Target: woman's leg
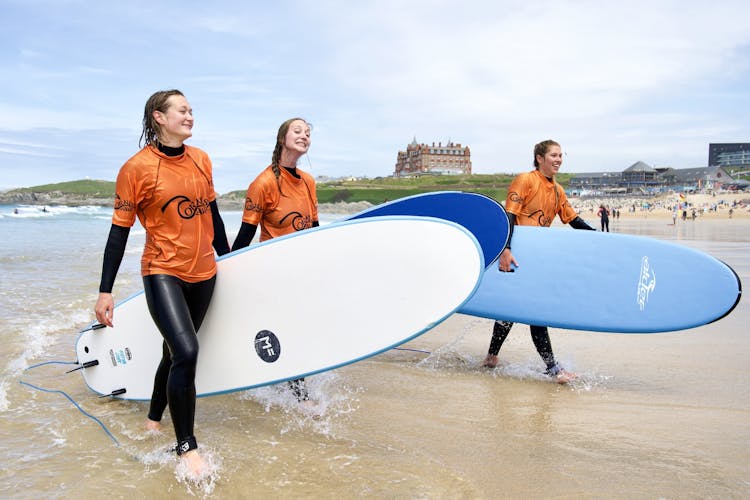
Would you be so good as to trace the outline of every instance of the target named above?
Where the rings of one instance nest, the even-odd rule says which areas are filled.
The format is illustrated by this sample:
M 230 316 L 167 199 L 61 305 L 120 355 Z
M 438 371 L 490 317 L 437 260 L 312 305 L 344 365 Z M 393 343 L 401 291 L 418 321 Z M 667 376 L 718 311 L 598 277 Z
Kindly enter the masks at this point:
M 163 337 L 171 357 L 166 385 L 166 396 L 178 443 L 178 453 L 184 453 L 197 447 L 193 431 L 195 408 L 195 371 L 198 353 L 198 344 L 194 317 L 199 327 L 205 315 L 213 291 L 214 279 L 198 283 L 186 283 L 172 276 L 164 275 L 144 276 L 144 287 L 150 312 Z M 164 355 L 155 379 L 154 392 L 158 398 L 164 385 L 163 374 L 163 366 L 166 360 Z M 152 407 L 148 418 L 153 420 L 160 415 L 153 414 L 161 403 L 155 402 Z
M 513 325 L 513 322 L 507 321 L 495 321 L 493 327 L 493 331 L 489 348 L 488 353 L 483 362 L 482 366 L 493 368 L 498 365 L 498 354 L 501 347 L 508 335 Z
M 550 339 L 547 327 L 543 326 L 534 326 L 530 326 L 532 340 L 539 354 L 545 363 L 548 371 L 554 368 L 557 364 L 553 353 Z
M 530 326 L 532 339 L 537 350 L 545 363 L 547 368 L 546 372 L 549 376 L 553 377 L 560 383 L 566 383 L 578 377 L 575 373 L 564 370 L 556 361 L 553 353 L 547 326 Z

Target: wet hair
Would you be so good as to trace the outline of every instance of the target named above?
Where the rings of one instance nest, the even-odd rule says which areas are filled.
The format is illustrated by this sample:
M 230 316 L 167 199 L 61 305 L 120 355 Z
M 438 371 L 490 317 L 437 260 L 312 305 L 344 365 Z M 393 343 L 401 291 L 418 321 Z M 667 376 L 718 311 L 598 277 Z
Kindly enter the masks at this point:
M 278 130 L 276 144 L 272 156 L 271 167 L 276 179 L 276 181 L 280 191 L 281 191 L 280 180 L 280 160 L 286 136 L 290 127 L 293 122 L 298 120 L 302 121 L 310 127 L 311 126 L 305 119 L 298 117 L 287 119 L 282 123 Z
M 158 137 L 160 129 L 153 115 L 156 110 L 165 114 L 169 107 L 168 102 L 169 98 L 176 95 L 185 97 L 183 93 L 176 89 L 172 89 L 155 92 L 147 101 L 144 109 L 143 124 L 143 128 L 141 136 L 139 140 L 139 148 L 143 142 L 146 145 L 156 145 L 158 141 Z
M 560 147 L 560 144 L 553 140 L 549 139 L 539 143 L 534 146 L 534 165 L 538 170 L 539 164 L 537 160 L 537 156 L 542 156 L 543 158 L 552 146 L 556 146 Z

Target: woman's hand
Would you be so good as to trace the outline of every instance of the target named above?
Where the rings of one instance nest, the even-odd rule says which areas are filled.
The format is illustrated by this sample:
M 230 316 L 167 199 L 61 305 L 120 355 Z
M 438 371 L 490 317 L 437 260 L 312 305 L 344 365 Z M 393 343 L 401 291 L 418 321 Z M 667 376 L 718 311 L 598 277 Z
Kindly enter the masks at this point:
M 96 318 L 98 322 L 109 327 L 114 327 L 112 322 L 113 316 L 114 302 L 112 294 L 101 292 L 98 297 L 95 307 Z
M 518 267 L 517 263 L 511 252 L 510 248 L 505 248 L 501 254 L 499 260 L 499 270 L 503 272 L 513 272 L 512 266 Z

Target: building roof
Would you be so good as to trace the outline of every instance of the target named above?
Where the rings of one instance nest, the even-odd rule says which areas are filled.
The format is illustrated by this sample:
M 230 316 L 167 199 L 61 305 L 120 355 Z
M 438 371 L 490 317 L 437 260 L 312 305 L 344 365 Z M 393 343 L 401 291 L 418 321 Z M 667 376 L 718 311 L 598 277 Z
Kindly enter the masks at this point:
M 711 180 L 724 182 L 733 180 L 732 176 L 725 171 L 722 167 L 711 166 L 707 167 L 702 167 L 682 169 L 678 169 L 673 171 L 675 178 L 682 181 L 703 180 Z
M 656 172 L 656 170 L 647 164 L 641 161 L 638 161 L 623 171 L 626 172 Z

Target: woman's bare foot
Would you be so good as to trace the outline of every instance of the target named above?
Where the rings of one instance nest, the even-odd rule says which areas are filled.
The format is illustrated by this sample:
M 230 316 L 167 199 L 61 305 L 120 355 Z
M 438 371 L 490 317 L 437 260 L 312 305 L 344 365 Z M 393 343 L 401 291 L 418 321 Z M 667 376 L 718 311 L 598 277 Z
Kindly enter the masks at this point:
M 562 368 L 554 377 L 556 381 L 560 384 L 566 384 L 578 378 L 578 376 L 576 373 L 567 371 Z
M 494 368 L 498 365 L 499 361 L 497 355 L 487 354 L 482 364 L 482 367 Z
M 147 419 L 145 424 L 145 428 L 147 431 L 154 432 L 160 432 L 161 430 L 161 424 L 159 421 L 155 421 L 148 419 Z
M 300 402 L 300 406 L 303 412 L 308 415 L 314 419 L 319 419 L 322 415 L 322 409 L 319 404 L 317 404 L 311 400 L 307 399 Z
M 195 480 L 201 477 L 208 471 L 207 465 L 199 454 L 197 450 L 193 449 L 181 455 L 181 458 L 187 469 L 187 471 Z

